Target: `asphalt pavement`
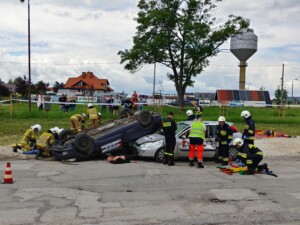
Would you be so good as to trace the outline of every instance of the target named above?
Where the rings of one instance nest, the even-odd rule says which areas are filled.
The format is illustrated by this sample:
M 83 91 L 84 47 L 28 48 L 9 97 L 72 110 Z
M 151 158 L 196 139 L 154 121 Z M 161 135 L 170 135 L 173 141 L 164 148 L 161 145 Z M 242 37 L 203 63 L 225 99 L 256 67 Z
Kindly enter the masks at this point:
M 100 224 L 104 225 L 153 224 L 193 224 L 226 225 L 237 224 L 300 225 L 300 156 L 283 156 L 264 159 L 278 176 L 278 178 L 264 174 L 248 175 L 242 175 L 238 174 L 228 175 L 219 171 L 213 161 L 205 162 L 206 167 L 202 170 L 195 167 L 189 167 L 187 161 L 176 162 L 175 166 L 171 167 L 150 161 L 117 165 L 110 164 L 105 161 L 67 162 L 35 160 L 28 160 L 10 161 L 14 184 L 0 184 L 0 225 L 42 225 L 61 225 L 93 225 Z M 6 167 L 6 161 L 0 161 L 1 180 L 3 180 Z

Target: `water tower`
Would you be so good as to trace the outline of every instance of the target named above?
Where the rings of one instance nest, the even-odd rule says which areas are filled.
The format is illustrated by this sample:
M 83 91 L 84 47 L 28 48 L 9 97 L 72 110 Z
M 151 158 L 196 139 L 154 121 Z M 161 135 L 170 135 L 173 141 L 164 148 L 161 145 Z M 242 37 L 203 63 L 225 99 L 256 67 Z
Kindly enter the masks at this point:
M 247 63 L 246 61 L 257 51 L 257 42 L 258 38 L 257 37 L 252 31 L 248 31 L 244 29 L 241 34 L 234 36 L 231 37 L 230 46 L 230 50 L 240 61 L 239 68 L 240 66 L 240 72 L 239 87 L 240 91 L 245 89 L 245 84 L 246 80 L 245 79 Z M 251 23 L 249 22 L 251 21 L 247 20 L 248 24 Z

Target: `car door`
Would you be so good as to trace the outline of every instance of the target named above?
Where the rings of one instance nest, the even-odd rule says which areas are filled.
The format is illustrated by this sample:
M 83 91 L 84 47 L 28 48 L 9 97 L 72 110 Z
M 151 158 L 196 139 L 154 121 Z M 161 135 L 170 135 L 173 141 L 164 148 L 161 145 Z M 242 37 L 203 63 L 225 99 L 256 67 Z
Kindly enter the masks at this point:
M 175 158 L 186 158 L 188 157 L 189 149 L 189 138 L 188 138 L 190 130 L 190 126 L 189 125 L 186 129 L 179 133 L 176 137 Z

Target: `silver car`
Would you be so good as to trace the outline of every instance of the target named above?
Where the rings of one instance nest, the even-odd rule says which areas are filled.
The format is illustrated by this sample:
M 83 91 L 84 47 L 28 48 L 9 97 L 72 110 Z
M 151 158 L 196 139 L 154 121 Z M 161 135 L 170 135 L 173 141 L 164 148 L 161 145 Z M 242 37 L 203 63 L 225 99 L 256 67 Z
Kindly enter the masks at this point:
M 159 133 L 155 133 L 150 135 L 145 136 L 138 139 L 134 142 L 133 146 L 138 155 L 143 158 L 154 158 L 158 162 L 162 162 L 164 158 L 164 152 L 166 148 L 165 143 L 165 136 Z M 177 123 L 176 138 L 176 144 L 174 152 L 174 158 L 188 158 L 189 148 L 189 140 L 188 135 L 190 131 L 191 125 L 193 121 L 186 121 Z M 206 128 L 206 140 L 204 143 L 205 148 L 203 154 L 203 158 L 213 158 L 217 156 L 218 152 L 218 142 L 216 141 L 217 133 L 217 128 L 218 122 L 214 121 L 204 121 Z M 241 137 L 242 135 L 232 124 L 227 122 L 231 127 L 234 133 L 232 138 Z M 197 154 L 194 155 L 197 156 Z

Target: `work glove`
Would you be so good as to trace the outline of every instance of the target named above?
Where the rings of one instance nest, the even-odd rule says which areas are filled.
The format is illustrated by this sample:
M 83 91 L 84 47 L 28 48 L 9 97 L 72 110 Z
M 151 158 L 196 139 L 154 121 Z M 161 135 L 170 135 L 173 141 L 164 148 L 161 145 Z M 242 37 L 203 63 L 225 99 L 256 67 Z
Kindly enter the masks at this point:
M 244 140 L 248 137 L 246 135 L 243 135 L 242 139 Z

